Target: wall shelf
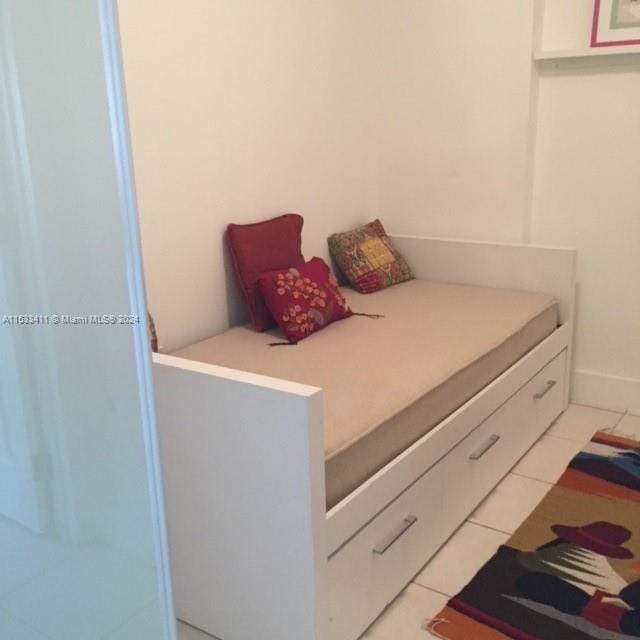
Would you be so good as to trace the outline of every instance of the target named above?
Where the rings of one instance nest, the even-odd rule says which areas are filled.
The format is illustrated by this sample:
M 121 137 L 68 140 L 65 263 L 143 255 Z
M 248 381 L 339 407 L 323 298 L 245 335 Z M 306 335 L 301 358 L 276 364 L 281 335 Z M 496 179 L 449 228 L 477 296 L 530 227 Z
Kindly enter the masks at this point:
M 566 50 L 538 50 L 534 51 L 533 59 L 536 61 L 569 59 L 576 58 L 587 58 L 617 56 L 630 56 L 628 55 L 640 56 L 640 47 L 632 46 L 622 46 L 618 47 L 606 47 Z

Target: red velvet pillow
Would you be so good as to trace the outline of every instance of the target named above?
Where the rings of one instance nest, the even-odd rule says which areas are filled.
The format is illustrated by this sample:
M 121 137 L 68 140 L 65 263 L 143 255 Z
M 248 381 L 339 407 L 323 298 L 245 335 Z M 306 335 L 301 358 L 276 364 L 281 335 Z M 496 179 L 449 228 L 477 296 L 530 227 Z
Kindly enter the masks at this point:
M 336 280 L 329 267 L 322 259 L 314 257 L 307 263 L 284 270 L 277 270 L 262 274 L 258 279 L 258 285 L 267 306 L 289 342 L 297 342 L 335 321 L 349 317 L 353 314 L 339 288 Z
M 233 261 L 235 273 L 254 327 L 256 331 L 264 331 L 276 325 L 258 290 L 256 283 L 258 276 L 267 271 L 284 269 L 304 263 L 304 258 L 301 252 L 301 232 L 303 224 L 302 216 L 295 214 L 286 214 L 275 218 L 258 223 L 241 225 L 229 224 L 227 228 L 227 241 Z

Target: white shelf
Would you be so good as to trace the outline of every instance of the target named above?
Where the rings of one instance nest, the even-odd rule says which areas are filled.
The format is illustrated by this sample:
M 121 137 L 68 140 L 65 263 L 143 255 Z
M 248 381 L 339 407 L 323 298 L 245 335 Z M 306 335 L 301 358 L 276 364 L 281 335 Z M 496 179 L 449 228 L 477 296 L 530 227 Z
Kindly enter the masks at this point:
M 630 55 L 640 55 L 640 47 L 636 46 L 616 46 L 614 47 L 600 47 L 584 49 L 566 50 L 553 50 L 547 51 L 539 50 L 535 51 L 533 57 L 535 61 L 550 60 L 555 60 L 575 58 Z

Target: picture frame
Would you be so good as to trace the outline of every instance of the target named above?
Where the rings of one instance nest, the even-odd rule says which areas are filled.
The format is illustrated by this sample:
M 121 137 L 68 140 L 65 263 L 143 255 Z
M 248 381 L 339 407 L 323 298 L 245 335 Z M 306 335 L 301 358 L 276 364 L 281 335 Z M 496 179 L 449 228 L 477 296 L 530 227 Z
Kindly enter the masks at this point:
M 640 45 L 640 0 L 594 0 L 594 10 L 591 37 L 591 47 L 603 47 Z

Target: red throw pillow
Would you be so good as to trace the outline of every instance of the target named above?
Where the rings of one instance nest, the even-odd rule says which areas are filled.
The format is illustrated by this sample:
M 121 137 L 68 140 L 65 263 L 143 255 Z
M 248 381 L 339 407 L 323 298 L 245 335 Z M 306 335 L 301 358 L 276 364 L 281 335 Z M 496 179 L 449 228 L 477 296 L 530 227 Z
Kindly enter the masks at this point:
M 353 314 L 339 288 L 335 277 L 328 266 L 322 259 L 315 257 L 305 264 L 283 270 L 277 270 L 262 274 L 258 279 L 258 285 L 267 306 L 289 342 L 297 342 L 335 321 L 349 317 Z
M 276 325 L 260 294 L 256 283 L 258 276 L 267 271 L 284 269 L 304 263 L 304 258 L 301 252 L 301 234 L 303 223 L 302 216 L 295 214 L 287 214 L 255 224 L 229 224 L 227 228 L 227 241 L 233 261 L 236 277 L 244 298 L 255 331 L 264 331 Z

